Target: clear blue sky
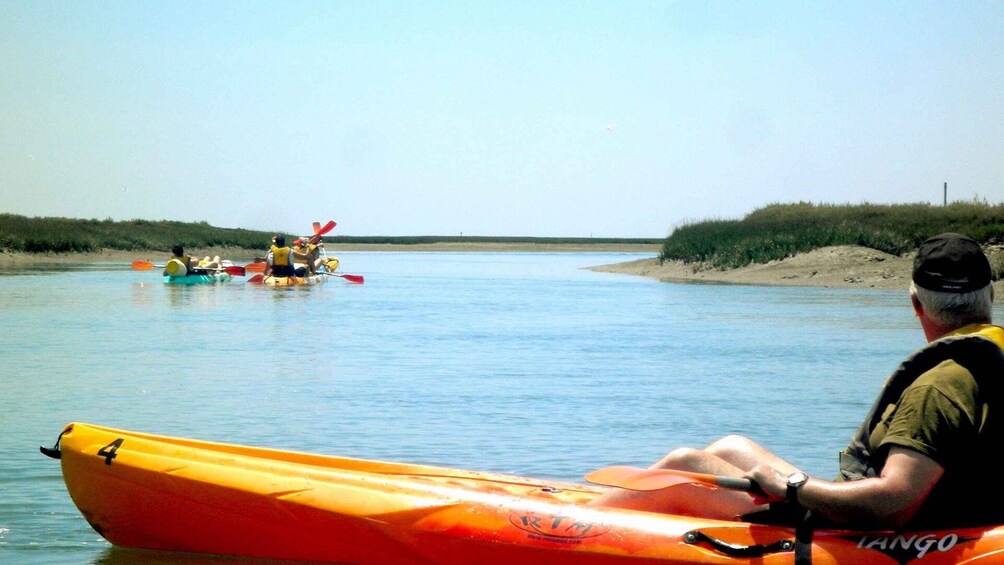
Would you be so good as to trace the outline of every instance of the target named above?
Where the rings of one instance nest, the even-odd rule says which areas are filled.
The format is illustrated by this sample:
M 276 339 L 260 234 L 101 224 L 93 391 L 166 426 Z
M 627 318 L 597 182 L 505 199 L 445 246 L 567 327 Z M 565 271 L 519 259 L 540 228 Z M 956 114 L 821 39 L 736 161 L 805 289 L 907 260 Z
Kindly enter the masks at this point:
M 201 221 L 220 226 L 307 232 L 312 221 L 337 220 L 336 235 L 458 235 L 663 237 L 683 221 L 737 217 L 769 203 L 800 201 L 835 203 L 941 202 L 944 181 L 950 198 L 1004 201 L 1004 1 L 884 2 L 514 2 L 420 2 L 0 1 L 0 211 L 31 216 Z

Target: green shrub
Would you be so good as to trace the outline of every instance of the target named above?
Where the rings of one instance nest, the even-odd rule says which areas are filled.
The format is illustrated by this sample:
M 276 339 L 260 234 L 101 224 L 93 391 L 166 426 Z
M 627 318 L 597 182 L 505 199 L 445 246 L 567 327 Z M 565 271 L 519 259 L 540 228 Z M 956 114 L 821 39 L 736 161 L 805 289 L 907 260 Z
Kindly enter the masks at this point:
M 804 203 L 774 204 L 755 210 L 740 220 L 717 220 L 689 223 L 676 228 L 665 241 L 659 257 L 661 261 L 678 260 L 688 263 L 700 263 L 720 269 L 736 268 L 753 263 L 765 263 L 830 245 L 861 245 L 897 255 L 912 251 L 927 237 L 947 231 L 963 233 L 985 244 L 1004 243 L 1004 206 L 974 201 L 956 203 L 946 206 L 933 206 L 925 204 L 878 205 L 872 204 L 850 205 L 835 205 Z

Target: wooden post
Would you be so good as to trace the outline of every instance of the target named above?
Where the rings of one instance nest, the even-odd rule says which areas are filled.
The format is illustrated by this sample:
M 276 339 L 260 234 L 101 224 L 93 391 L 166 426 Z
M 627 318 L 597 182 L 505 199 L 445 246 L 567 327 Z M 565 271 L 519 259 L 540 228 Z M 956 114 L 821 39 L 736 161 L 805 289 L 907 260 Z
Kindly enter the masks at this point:
M 944 183 L 943 192 L 943 206 L 947 206 L 947 182 Z

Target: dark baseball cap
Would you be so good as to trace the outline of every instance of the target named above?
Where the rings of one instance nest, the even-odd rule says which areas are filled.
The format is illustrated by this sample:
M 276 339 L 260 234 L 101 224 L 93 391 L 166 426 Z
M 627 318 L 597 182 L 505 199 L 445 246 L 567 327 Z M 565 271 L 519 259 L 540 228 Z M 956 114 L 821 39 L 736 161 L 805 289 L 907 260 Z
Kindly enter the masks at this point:
M 981 289 L 991 282 L 991 270 L 989 262 L 980 245 L 973 239 L 957 233 L 944 233 L 925 240 L 919 247 L 914 262 L 912 278 L 917 286 L 934 291 L 964 293 Z

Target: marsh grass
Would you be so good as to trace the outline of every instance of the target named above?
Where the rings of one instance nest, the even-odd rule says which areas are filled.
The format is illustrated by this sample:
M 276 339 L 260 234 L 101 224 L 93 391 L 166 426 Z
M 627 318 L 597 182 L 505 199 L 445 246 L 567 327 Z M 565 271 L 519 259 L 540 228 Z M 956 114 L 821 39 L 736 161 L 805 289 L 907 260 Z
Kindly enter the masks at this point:
M 251 249 L 259 248 L 272 237 L 268 232 L 213 227 L 206 223 L 189 223 L 166 221 L 133 220 L 118 222 L 110 220 L 87 220 L 60 218 L 32 218 L 9 214 L 0 214 L 0 250 L 33 253 L 57 253 L 92 252 L 108 249 L 130 251 L 155 250 L 166 250 L 179 243 L 187 248 L 232 247 Z
M 69 219 L 65 218 L 32 218 L 9 214 L 0 214 L 0 252 L 57 253 L 92 252 L 103 250 L 144 251 L 164 251 L 179 243 L 187 249 L 227 247 L 259 251 L 267 246 L 275 232 L 213 227 L 206 222 L 194 223 L 167 221 L 131 220 L 127 221 Z M 477 236 L 329 236 L 323 238 L 325 242 L 342 243 L 414 245 L 433 243 L 522 243 L 545 244 L 641 244 L 659 245 L 663 239 L 612 238 L 481 237 Z
M 966 234 L 985 245 L 998 245 L 1004 242 L 1004 205 L 992 205 L 982 202 L 961 202 L 942 207 L 923 204 L 879 205 L 871 204 L 849 205 L 801 203 L 774 204 L 755 210 L 740 220 L 717 220 L 689 223 L 676 228 L 665 241 L 659 257 L 660 261 L 675 260 L 725 269 L 782 259 L 818 248 L 835 245 L 859 245 L 898 255 L 913 251 L 927 237 L 949 231 Z

